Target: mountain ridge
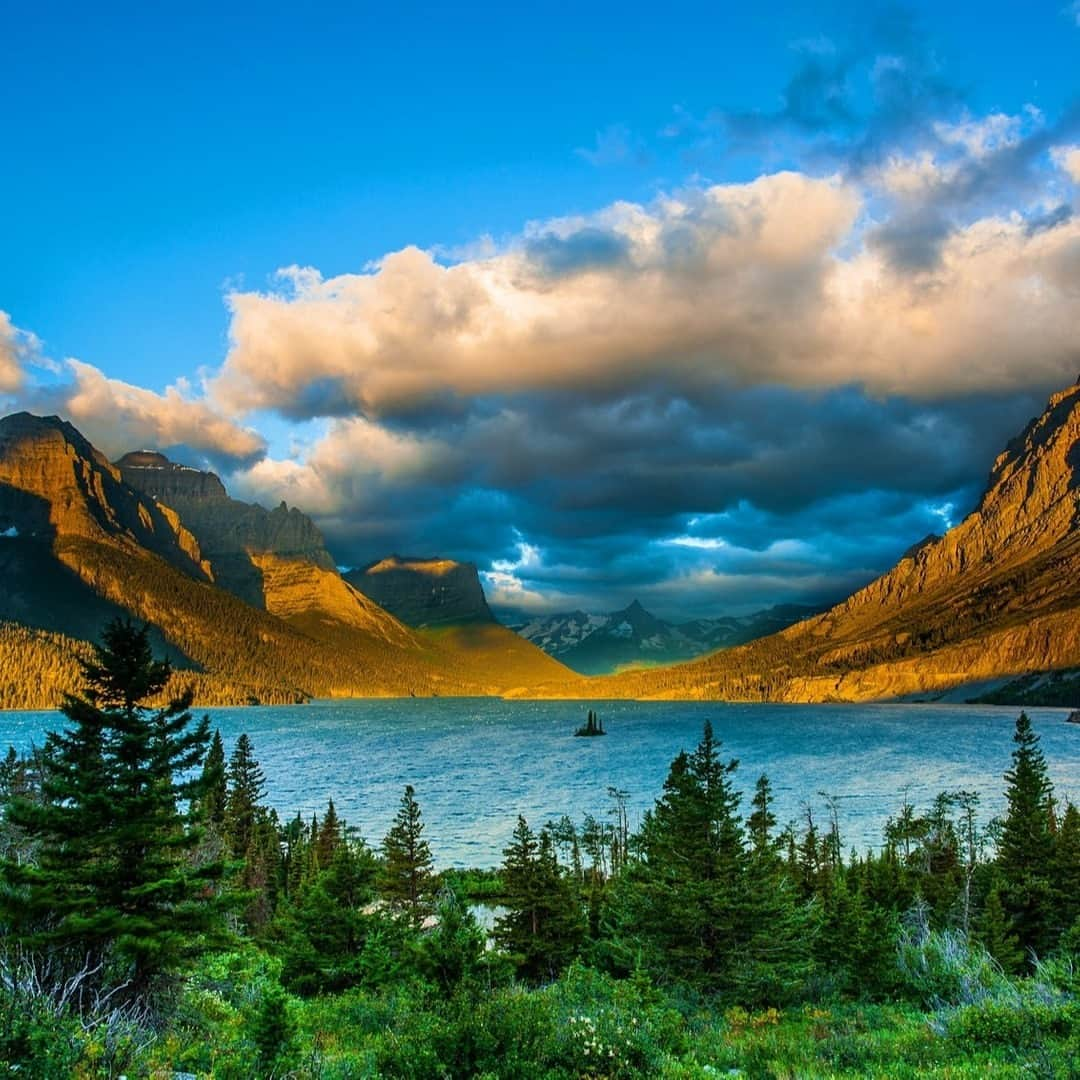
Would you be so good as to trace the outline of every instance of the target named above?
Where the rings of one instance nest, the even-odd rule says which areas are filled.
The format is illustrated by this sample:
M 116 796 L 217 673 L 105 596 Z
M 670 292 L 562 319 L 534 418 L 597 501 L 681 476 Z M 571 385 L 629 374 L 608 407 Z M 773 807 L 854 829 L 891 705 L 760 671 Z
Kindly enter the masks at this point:
M 533 618 L 509 617 L 506 624 L 578 673 L 589 675 L 605 675 L 636 666 L 652 666 L 676 663 L 722 648 L 732 647 L 771 633 L 819 612 L 820 608 L 791 604 L 778 605 L 744 616 L 720 616 L 677 623 L 657 618 L 635 599 L 623 609 L 603 614 L 590 614 L 580 610 Z
M 567 674 L 566 669 L 525 642 L 497 642 L 498 655 L 512 653 L 513 664 L 489 664 L 492 642 L 458 651 L 453 641 L 440 641 L 407 627 L 347 584 L 321 560 L 241 549 L 266 584 L 261 605 L 252 605 L 221 585 L 197 538 L 172 506 L 136 488 L 67 421 L 21 413 L 0 420 L 0 569 L 8 585 L 0 596 L 0 705 L 54 705 L 78 673 L 73 658 L 109 616 L 126 615 L 149 623 L 157 646 L 172 660 L 178 677 L 195 683 L 199 702 L 294 701 L 313 697 L 499 693 Z M 273 512 L 234 503 L 204 473 L 198 498 L 261 523 Z M 188 485 L 199 470 L 169 469 Z
M 345 581 L 408 625 L 419 628 L 458 625 L 469 623 L 496 623 L 483 592 L 476 565 L 444 558 L 407 557 L 394 554 L 346 572 L 343 576 Z
M 1013 677 L 1080 666 L 1080 382 L 1051 396 L 1046 408 L 994 460 L 985 492 L 973 512 L 944 536 L 916 543 L 896 566 L 827 611 L 761 640 L 658 672 L 618 676 L 596 681 L 595 692 L 618 697 L 698 698 L 785 701 L 854 701 L 937 694 L 979 679 Z M 546 691 L 561 697 L 555 686 Z

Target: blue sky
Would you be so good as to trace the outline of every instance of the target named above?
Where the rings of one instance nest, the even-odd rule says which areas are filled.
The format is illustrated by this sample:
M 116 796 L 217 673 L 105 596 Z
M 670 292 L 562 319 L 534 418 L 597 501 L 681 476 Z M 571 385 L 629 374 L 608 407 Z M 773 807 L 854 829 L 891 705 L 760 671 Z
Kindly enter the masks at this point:
M 395 551 L 475 558 L 501 600 L 526 606 L 620 607 L 635 594 L 668 615 L 834 596 L 883 567 L 922 533 L 970 507 L 997 447 L 1080 362 L 1061 331 L 1077 316 L 1074 224 L 1080 8 L 1055 4 L 771 4 L 736 10 L 714 5 L 356 5 L 295 10 L 28 5 L 6 13 L 0 90 L 6 134 L 0 181 L 0 334 L 7 328 L 10 405 L 63 411 L 112 453 L 133 437 L 222 470 L 246 497 L 294 501 L 315 515 L 344 564 Z M 1035 280 L 1051 283 L 1044 311 L 1016 310 L 1016 341 L 979 341 L 973 299 L 983 275 L 1016 276 L 997 309 Z M 854 323 L 851 293 L 871 278 L 881 335 Z M 762 239 L 761 214 L 807 236 L 796 252 Z M 714 253 L 694 271 L 675 264 L 672 250 L 690 235 Z M 987 222 L 1020 222 L 988 261 Z M 718 270 L 715 246 L 727 235 L 746 243 Z M 948 298 L 938 310 L 913 310 L 931 288 Z M 802 313 L 774 334 L 768 312 Z M 862 440 L 867 467 L 851 462 L 850 439 Z M 739 321 L 714 318 L 718 304 L 744 312 Z M 854 336 L 862 353 L 837 357 Z

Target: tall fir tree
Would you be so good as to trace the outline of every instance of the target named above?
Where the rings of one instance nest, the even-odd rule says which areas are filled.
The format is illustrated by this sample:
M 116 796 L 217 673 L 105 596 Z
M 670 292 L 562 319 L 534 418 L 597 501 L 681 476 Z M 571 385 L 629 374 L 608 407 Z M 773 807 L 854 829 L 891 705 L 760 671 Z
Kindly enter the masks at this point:
M 255 757 L 253 745 L 247 733 L 241 733 L 230 758 L 227 773 L 227 791 L 224 812 L 224 824 L 233 857 L 242 860 L 249 850 L 265 788 L 265 776 Z
M 580 901 L 573 884 L 557 862 L 551 831 L 544 829 L 538 837 L 520 815 L 510 843 L 504 851 L 503 877 L 506 912 L 496 920 L 494 939 L 512 958 L 521 976 L 531 981 L 554 978 L 575 958 L 584 937 L 585 923 Z
M 764 774 L 757 782 L 747 829 L 751 845 L 747 865 L 745 886 L 749 933 L 736 961 L 734 988 L 741 1003 L 748 1005 L 776 1005 L 791 999 L 805 983 L 812 969 L 812 949 L 818 928 L 815 907 L 798 896 L 796 886 L 779 854 L 779 843 L 771 832 L 777 821 L 772 811 L 773 796 L 768 779 Z
M 330 866 L 335 852 L 342 838 L 342 828 L 332 798 L 328 803 L 328 807 L 319 831 L 316 843 L 318 864 L 321 869 Z
M 223 742 L 219 730 L 215 729 L 203 766 L 202 779 L 202 812 L 205 823 L 219 834 L 224 832 L 227 797 L 227 780 L 226 761 Z
M 621 878 L 612 894 L 610 919 L 626 941 L 625 954 L 640 950 L 642 963 L 656 976 L 681 979 L 689 975 L 703 990 L 731 991 L 738 980 L 737 972 L 753 927 L 747 892 L 747 860 L 742 825 L 737 813 L 740 797 L 731 784 L 737 761 L 722 762 L 711 724 L 706 721 L 701 742 L 692 754 L 680 753 L 672 763 L 661 798 L 647 815 L 635 844 L 640 857 Z
M 1025 954 L 1044 955 L 1056 942 L 1054 931 L 1052 875 L 1054 871 L 1053 791 L 1044 756 L 1026 713 L 1021 713 L 1016 722 L 1011 768 L 1005 773 L 1007 809 L 1000 832 L 997 863 L 1004 883 L 1001 900 Z
M 210 740 L 207 719 L 192 723 L 190 690 L 155 711 L 144 703 L 164 692 L 171 673 L 167 662 L 154 659 L 147 629 L 116 619 L 108 624 L 91 660 L 82 662 L 83 692 L 67 696 L 60 708 L 70 726 L 46 736 L 40 801 L 16 799 L 8 806 L 8 819 L 39 840 L 36 864 L 3 864 L 2 916 L 15 940 L 32 949 L 48 948 L 52 955 L 74 955 L 76 963 L 115 964 L 112 973 L 137 994 L 221 935 L 224 900 L 212 887 L 221 874 L 221 864 L 193 865 L 190 856 L 200 840 L 200 831 L 180 805 L 200 803 L 203 793 L 202 780 L 193 774 L 201 764 Z
M 776 842 L 773 838 L 772 831 L 777 822 L 772 810 L 773 799 L 771 785 L 767 776 L 762 774 L 756 782 L 755 793 L 751 804 L 752 812 L 747 821 L 747 830 L 753 854 L 758 857 L 765 857 L 776 852 Z
M 1000 877 L 996 875 L 991 883 L 976 925 L 976 936 L 983 946 L 1006 973 L 1014 973 L 1020 970 L 1024 960 L 1024 954 L 1010 917 L 1002 900 L 1003 887 Z
M 423 837 L 424 826 L 421 811 L 412 785 L 406 785 L 396 817 L 382 844 L 383 865 L 379 880 L 380 890 L 393 908 L 405 912 L 414 923 L 419 924 L 432 907 L 432 888 L 434 881 L 433 861 L 428 843 Z
M 1070 801 L 1062 816 L 1056 838 L 1053 875 L 1054 897 L 1054 935 L 1059 935 L 1070 929 L 1080 918 L 1080 810 Z

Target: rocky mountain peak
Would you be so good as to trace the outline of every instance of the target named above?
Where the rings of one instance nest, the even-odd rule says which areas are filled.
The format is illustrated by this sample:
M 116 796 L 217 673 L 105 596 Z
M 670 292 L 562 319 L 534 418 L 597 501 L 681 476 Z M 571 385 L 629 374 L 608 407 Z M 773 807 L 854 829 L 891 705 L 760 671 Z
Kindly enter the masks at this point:
M 118 470 L 71 424 L 56 416 L 39 417 L 22 411 L 0 419 L 0 528 L 15 530 L 21 536 L 51 541 L 59 537 L 132 542 L 162 556 L 187 573 L 207 579 L 211 576 L 196 541 L 171 509 L 159 507 L 151 500 L 144 499 L 124 483 Z
M 409 625 L 419 627 L 495 621 L 486 601 L 475 564 L 442 558 L 412 558 L 393 555 L 344 574 L 346 582 Z
M 879 619 L 883 607 L 893 609 L 954 586 L 962 575 L 970 580 L 1036 558 L 1075 533 L 1080 519 L 1080 383 L 1051 396 L 1045 411 L 1012 440 L 994 463 L 986 490 L 974 512 L 943 536 L 926 538 L 903 555 L 896 567 L 820 618 L 825 626 L 854 615 Z
M 264 571 L 257 565 L 254 556 L 267 555 L 335 572 L 335 563 L 327 550 L 320 530 L 308 516 L 283 502 L 272 510 L 231 498 L 218 475 L 178 464 L 156 451 L 146 449 L 127 453 L 115 463 L 126 483 L 176 511 L 198 539 L 205 555 L 211 560 L 219 584 L 249 603 L 265 608 L 267 601 Z
M 169 505 L 176 499 L 198 499 L 225 500 L 228 496 L 223 483 L 216 474 L 177 464 L 160 452 L 149 450 L 138 450 L 124 455 L 114 463 L 125 481 L 134 487 Z

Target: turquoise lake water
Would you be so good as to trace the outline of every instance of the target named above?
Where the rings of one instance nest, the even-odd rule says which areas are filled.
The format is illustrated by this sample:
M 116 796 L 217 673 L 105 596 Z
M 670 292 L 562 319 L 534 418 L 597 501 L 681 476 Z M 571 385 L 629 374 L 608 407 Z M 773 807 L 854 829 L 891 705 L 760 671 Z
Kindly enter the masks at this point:
M 922 809 L 942 790 L 979 790 L 984 822 L 1002 809 L 1003 774 L 1010 762 L 1016 708 L 942 705 L 745 705 L 712 703 L 566 702 L 509 702 L 493 699 L 320 701 L 304 706 L 206 709 L 231 750 L 235 737 L 246 730 L 268 779 L 268 801 L 283 815 L 321 813 L 331 796 L 340 814 L 373 844 L 386 833 L 406 782 L 414 785 L 426 822 L 426 834 L 439 865 L 497 865 L 520 812 L 536 827 L 565 813 L 578 822 L 586 812 L 602 818 L 610 810 L 609 786 L 627 791 L 633 824 L 659 795 L 672 757 L 697 744 L 705 719 L 711 719 L 724 756 L 740 759 L 735 781 L 748 800 L 758 775 L 766 771 L 774 786 L 779 823 L 803 818 L 810 803 L 818 820 L 825 822 L 825 793 L 836 798 L 845 847 L 880 844 L 882 825 L 908 799 Z M 1080 725 L 1065 724 L 1066 709 L 1029 709 L 1059 797 L 1080 801 Z M 0 745 L 27 749 L 64 720 L 59 713 L 0 712 Z M 573 738 L 589 706 L 597 709 L 609 733 L 605 738 Z

